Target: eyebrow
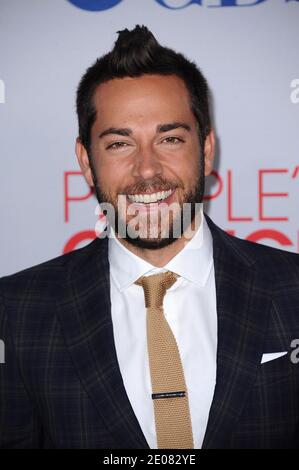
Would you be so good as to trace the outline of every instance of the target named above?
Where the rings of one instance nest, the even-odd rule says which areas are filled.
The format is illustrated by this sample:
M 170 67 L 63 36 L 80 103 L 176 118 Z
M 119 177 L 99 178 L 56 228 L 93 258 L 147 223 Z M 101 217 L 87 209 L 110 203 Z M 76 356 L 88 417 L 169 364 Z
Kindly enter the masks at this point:
M 161 124 L 157 125 L 156 132 L 158 133 L 162 133 L 170 131 L 175 129 L 182 128 L 190 132 L 191 131 L 191 127 L 187 124 L 182 122 L 172 122 L 174 123 L 169 123 Z M 133 133 L 132 129 L 128 128 L 116 128 L 112 127 L 103 131 L 99 136 L 99 138 L 101 138 L 107 135 L 113 134 L 123 136 L 129 136 Z
M 182 122 L 175 122 L 171 123 L 161 124 L 157 126 L 157 133 L 161 133 L 170 131 L 178 128 L 182 128 L 188 131 L 191 131 L 191 127 L 187 124 Z
M 101 138 L 105 136 L 110 134 L 114 134 L 124 136 L 128 136 L 132 133 L 132 129 L 126 128 L 115 128 L 111 127 L 102 132 L 99 136 L 99 138 Z

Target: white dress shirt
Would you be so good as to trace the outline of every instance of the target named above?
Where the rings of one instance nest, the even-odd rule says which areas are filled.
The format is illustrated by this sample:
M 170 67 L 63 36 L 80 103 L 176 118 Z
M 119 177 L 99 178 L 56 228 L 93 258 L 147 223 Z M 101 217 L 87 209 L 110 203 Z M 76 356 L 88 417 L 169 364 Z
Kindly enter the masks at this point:
M 150 373 L 147 349 L 146 322 L 146 312 L 143 289 L 134 283 L 139 277 L 169 270 L 180 276 L 173 286 L 167 290 L 164 300 L 164 313 L 177 342 L 183 366 L 188 395 L 195 448 L 201 448 L 206 428 L 216 381 L 217 327 L 216 295 L 212 238 L 201 208 L 201 224 L 194 236 L 177 255 L 162 268 L 155 267 L 131 252 L 116 238 L 112 228 L 109 236 L 108 253 L 110 268 L 110 278 L 111 310 L 116 351 L 123 382 L 131 405 L 150 448 L 156 449 L 157 445 Z

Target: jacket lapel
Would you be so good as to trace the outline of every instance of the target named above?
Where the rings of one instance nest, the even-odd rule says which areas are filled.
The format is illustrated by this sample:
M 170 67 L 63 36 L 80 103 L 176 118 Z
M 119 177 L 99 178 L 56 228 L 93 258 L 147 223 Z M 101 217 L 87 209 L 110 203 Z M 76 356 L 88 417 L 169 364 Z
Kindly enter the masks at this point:
M 247 242 L 236 241 L 214 225 L 207 216 L 207 220 L 213 236 L 215 275 L 216 287 L 218 326 L 217 368 L 216 385 L 205 436 L 202 448 L 223 448 L 228 447 L 233 427 L 241 413 L 259 368 L 262 355 L 264 338 L 271 304 L 270 291 L 266 276 L 261 276 L 260 271 L 255 268 L 255 258 Z M 244 243 L 244 249 L 239 247 Z
M 85 389 L 105 423 L 108 430 L 112 434 L 111 447 L 122 448 L 149 448 L 132 408 L 126 393 L 119 368 L 114 341 L 111 314 L 109 265 L 108 258 L 108 237 L 104 239 L 97 239 L 77 255 L 76 262 L 71 266 L 67 282 L 63 289 L 63 294 L 58 306 L 59 314 L 64 336 L 78 374 Z

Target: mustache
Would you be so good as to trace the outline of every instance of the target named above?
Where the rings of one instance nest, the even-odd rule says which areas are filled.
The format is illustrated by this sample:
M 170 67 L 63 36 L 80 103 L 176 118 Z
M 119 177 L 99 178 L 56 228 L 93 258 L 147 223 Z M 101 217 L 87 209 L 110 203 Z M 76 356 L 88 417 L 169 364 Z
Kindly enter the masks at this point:
M 173 190 L 178 187 L 182 187 L 182 185 L 176 182 L 177 183 L 170 182 L 161 178 L 157 179 L 157 178 L 153 180 L 144 180 L 137 182 L 134 186 L 126 187 L 121 193 L 126 195 L 131 194 L 141 194 L 139 193 L 148 194 L 155 192 Z

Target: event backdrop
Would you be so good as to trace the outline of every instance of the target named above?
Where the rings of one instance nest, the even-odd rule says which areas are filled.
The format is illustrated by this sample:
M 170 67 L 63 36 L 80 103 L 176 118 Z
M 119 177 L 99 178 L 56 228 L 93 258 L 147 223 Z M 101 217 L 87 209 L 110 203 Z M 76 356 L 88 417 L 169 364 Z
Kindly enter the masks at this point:
M 221 227 L 237 236 L 295 252 L 299 249 L 299 0 L 0 0 L 0 153 L 1 157 L 0 196 L 1 223 L 0 240 L 1 252 L 0 275 L 7 275 L 84 245 L 95 236 L 96 202 L 80 174 L 74 151 L 77 126 L 75 111 L 75 91 L 81 75 L 94 60 L 112 47 L 118 30 L 134 27 L 136 23 L 148 25 L 161 43 L 181 51 L 199 65 L 209 82 L 212 93 L 214 121 L 217 135 L 217 155 L 214 174 L 209 179 L 206 191 L 206 210 Z

